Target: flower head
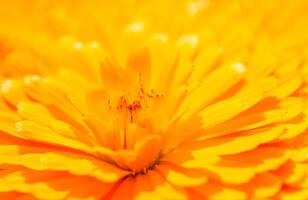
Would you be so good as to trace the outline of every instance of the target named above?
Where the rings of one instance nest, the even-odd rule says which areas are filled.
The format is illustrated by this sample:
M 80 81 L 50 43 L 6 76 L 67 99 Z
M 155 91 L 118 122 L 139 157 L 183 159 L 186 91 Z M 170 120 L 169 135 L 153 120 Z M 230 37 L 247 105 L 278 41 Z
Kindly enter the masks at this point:
M 133 3 L 129 1 L 88 3 L 64 1 L 49 4 L 36 1 L 37 9 L 25 5 L 26 9 L 40 10 L 43 19 L 35 19 L 31 13 L 15 20 L 17 25 L 5 23 L 1 26 L 0 60 L 1 64 L 0 135 L 0 199 L 102 199 L 106 200 L 127 199 L 172 199 L 176 200 L 187 199 L 307 199 L 307 116 L 306 99 L 307 95 L 306 78 L 307 73 L 305 45 L 308 39 L 304 33 L 307 16 L 302 8 L 308 5 L 304 1 L 286 2 L 233 1 L 229 3 L 217 1 L 189 1 L 178 4 L 173 1 L 159 1 L 160 14 L 151 11 L 157 1 Z M 36 22 L 31 29 L 26 27 L 19 33 L 15 29 L 21 21 Z M 173 6 L 179 6 L 172 17 L 169 13 Z M 20 2 L 15 5 L 17 10 L 24 10 Z M 284 10 L 275 17 L 271 11 Z M 9 11 L 2 15 L 8 17 L 12 15 Z M 114 12 L 122 8 L 119 16 Z

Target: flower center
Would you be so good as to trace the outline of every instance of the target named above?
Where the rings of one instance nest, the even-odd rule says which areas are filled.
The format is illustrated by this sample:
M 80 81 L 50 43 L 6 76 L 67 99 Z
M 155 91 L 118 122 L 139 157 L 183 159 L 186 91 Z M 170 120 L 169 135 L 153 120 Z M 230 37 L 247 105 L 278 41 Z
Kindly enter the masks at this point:
M 118 111 L 122 112 L 120 113 L 128 114 L 129 121 L 132 123 L 136 122 L 137 118 L 137 114 L 141 111 L 145 111 L 146 109 L 150 108 L 153 103 L 153 101 L 157 100 L 163 97 L 164 96 L 160 95 L 153 90 L 149 91 L 151 92 L 147 92 L 142 88 L 141 87 L 138 93 L 137 91 L 137 95 L 132 96 L 129 92 L 125 97 L 124 95 L 120 97 L 118 103 L 116 107 Z
M 141 87 L 133 92 L 123 92 L 115 98 L 115 101 L 109 102 L 109 106 L 112 110 L 111 114 L 108 118 L 114 122 L 115 137 L 116 143 L 119 145 L 114 148 L 115 154 L 111 159 L 121 168 L 130 171 L 133 176 L 146 173 L 149 170 L 153 169 L 159 162 L 161 155 L 161 136 L 155 124 L 156 117 L 153 116 L 153 112 L 159 107 L 159 102 L 164 97 L 153 90 L 147 91 Z
M 151 110 L 155 101 L 163 97 L 157 93 L 153 89 L 149 92 L 145 91 L 142 87 L 135 94 L 129 93 L 125 95 L 120 96 L 116 108 L 122 119 L 123 123 L 123 145 L 126 150 L 128 146 L 128 142 L 130 135 L 127 134 L 137 135 L 131 132 L 145 132 L 150 133 L 152 132 L 150 124 L 152 119 L 150 118 Z M 142 139 L 142 137 L 136 139 Z

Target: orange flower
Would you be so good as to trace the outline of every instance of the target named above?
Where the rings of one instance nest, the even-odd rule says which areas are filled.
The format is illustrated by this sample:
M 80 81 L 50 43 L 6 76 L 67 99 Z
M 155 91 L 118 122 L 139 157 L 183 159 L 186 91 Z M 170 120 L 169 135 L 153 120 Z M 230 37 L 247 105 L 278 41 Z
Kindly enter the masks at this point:
M 1 2 L 0 49 L 1 96 L 0 101 L 0 199 L 31 199 L 54 200 L 66 199 L 141 200 L 152 199 L 193 200 L 212 199 L 216 200 L 267 199 L 295 199 L 304 200 L 308 198 L 307 171 L 308 152 L 307 119 L 307 48 L 307 18 L 305 1 L 182 1 L 153 1 L 135 3 L 128 1 L 106 2 L 56 1 L 52 3 L 36 1 L 29 5 L 22 1 Z M 31 23 L 28 27 L 20 25 Z

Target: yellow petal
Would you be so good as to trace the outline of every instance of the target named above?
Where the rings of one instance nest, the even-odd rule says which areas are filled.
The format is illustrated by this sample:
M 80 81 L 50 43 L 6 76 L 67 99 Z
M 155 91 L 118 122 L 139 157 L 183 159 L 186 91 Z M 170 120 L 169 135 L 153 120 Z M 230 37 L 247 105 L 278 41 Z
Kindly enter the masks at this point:
M 18 107 L 18 113 L 24 118 L 45 126 L 62 135 L 69 137 L 75 137 L 75 135 L 70 125 L 62 121 L 58 120 L 56 120 L 48 110 L 48 109 L 40 104 L 32 103 L 28 102 L 25 102 L 18 104 L 17 109 Z
M 206 138 L 215 137 L 223 135 L 227 135 L 231 133 L 253 129 L 275 123 L 282 123 L 298 116 L 304 112 L 304 106 L 303 102 L 301 98 L 286 98 L 280 102 L 273 99 L 269 99 L 265 101 L 245 112 L 224 123 L 218 125 L 209 129 L 208 130 L 209 134 L 205 135 Z
M 22 86 L 21 81 L 11 79 L 13 80 L 7 80 L 1 84 L 1 89 L 0 91 L 6 101 L 12 105 L 16 105 L 17 104 L 21 101 L 23 101 L 27 100 L 27 98 L 24 93 Z
M 181 115 L 181 120 L 187 119 L 193 114 L 200 109 L 201 109 L 212 101 L 221 94 L 227 90 L 239 81 L 242 75 L 242 71 L 239 72 L 233 65 L 228 65 L 220 67 L 204 78 L 204 81 L 202 81 L 196 90 L 191 92 L 184 101 L 178 111 L 177 116 Z M 213 82 L 218 83 L 213 85 Z
M 207 154 L 202 152 L 202 151 L 174 151 L 162 157 L 161 161 L 166 161 L 177 164 L 183 167 L 188 168 L 202 168 L 207 165 L 213 165 L 219 162 L 220 161 L 220 157 L 216 155 Z
M 281 127 L 275 127 L 273 128 L 262 128 L 244 132 L 238 134 L 217 138 L 210 139 L 206 139 L 194 142 L 188 143 L 182 147 L 185 149 L 191 149 L 196 150 L 197 153 L 207 154 L 214 155 L 228 155 L 235 154 L 251 150 L 255 148 L 261 144 L 265 144 L 275 140 L 278 136 L 282 134 L 284 129 Z
M 167 180 L 174 185 L 181 187 L 193 187 L 198 186 L 206 182 L 207 178 L 206 177 L 194 172 L 194 171 L 179 167 L 179 166 L 174 165 L 167 162 L 163 162 L 165 163 L 161 163 L 157 166 L 157 170 L 158 170 L 165 176 L 166 180 Z
M 13 146 L 5 145 L 0 148 L 2 154 L 0 155 L 2 164 L 21 165 L 34 170 L 46 170 L 67 171 L 73 174 L 78 175 L 88 175 L 96 178 L 102 181 L 107 182 L 114 182 L 118 180 L 127 174 L 127 172 L 121 170 L 109 164 L 105 163 L 101 161 L 96 161 L 86 156 L 87 157 L 78 156 L 73 154 L 55 153 L 45 153 L 41 152 L 35 153 L 31 153 L 19 154 L 22 152 L 22 148 L 18 148 L 17 146 Z M 3 152 L 11 152 L 9 156 L 8 154 Z
M 296 74 L 292 74 L 290 75 L 282 81 L 281 82 L 277 88 L 276 88 L 271 92 L 273 96 L 280 98 L 283 98 L 288 96 L 297 90 L 301 85 L 303 80 L 302 79 L 300 75 Z
M 275 84 L 273 79 L 269 78 L 252 85 L 250 85 L 245 89 L 237 95 L 226 100 L 217 103 L 210 106 L 206 108 L 201 112 L 202 122 L 202 128 L 207 129 L 216 125 L 224 122 L 234 117 L 245 110 L 251 107 L 257 103 L 265 97 L 267 91 Z
M 222 181 L 224 183 L 237 184 L 241 184 L 248 183 L 257 174 L 266 172 L 270 170 L 276 170 L 286 162 L 290 157 L 290 152 L 286 150 L 282 149 L 274 148 L 263 148 L 259 147 L 257 149 L 239 154 L 224 156 L 221 158 L 220 162 L 214 165 L 207 165 L 203 168 L 207 171 L 203 172 L 213 179 Z
M 233 188 L 218 184 L 214 183 L 208 183 L 201 186 L 193 189 L 195 190 L 207 199 L 220 200 L 230 199 L 243 200 L 247 199 L 247 194 L 244 192 L 235 188 Z
M 20 121 L 15 124 L 16 130 L 18 132 L 16 132 L 19 137 L 35 141 L 38 141 L 50 144 L 57 144 L 57 145 L 69 147 L 78 150 L 82 150 L 86 152 L 90 152 L 92 151 L 89 146 L 76 140 L 71 139 L 63 136 L 55 132 L 44 126 L 35 123 L 31 121 Z

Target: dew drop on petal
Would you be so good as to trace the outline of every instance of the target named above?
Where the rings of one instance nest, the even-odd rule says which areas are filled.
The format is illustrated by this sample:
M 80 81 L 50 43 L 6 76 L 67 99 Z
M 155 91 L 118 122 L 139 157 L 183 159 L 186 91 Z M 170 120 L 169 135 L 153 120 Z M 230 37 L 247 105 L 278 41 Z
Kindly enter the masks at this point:
M 136 21 L 132 23 L 127 26 L 126 31 L 129 32 L 139 32 L 143 31 L 144 27 L 144 23 L 140 21 Z
M 79 42 L 75 42 L 73 45 L 74 48 L 78 50 L 80 50 L 84 48 L 84 47 L 83 43 Z
M 100 44 L 96 41 L 93 41 L 89 43 L 88 46 L 89 48 L 94 49 L 100 48 Z
M 17 122 L 16 124 L 15 122 L 15 129 L 17 132 L 21 132 L 23 129 L 22 127 L 22 123 L 21 122 Z
M 199 12 L 206 6 L 209 4 L 209 0 L 195 0 L 188 2 L 188 4 L 187 9 L 189 14 L 191 15 L 195 15 Z
M 32 84 L 30 83 L 35 82 L 41 80 L 41 76 L 37 75 L 30 75 L 32 76 L 28 76 L 24 78 L 24 80 L 26 84 Z
M 187 35 L 182 35 L 184 36 L 180 37 L 179 42 L 180 45 L 187 45 L 187 44 L 192 47 L 196 47 L 198 45 L 199 39 L 197 35 L 193 34 L 185 34 Z
M 1 91 L 4 92 L 4 93 L 9 91 L 12 86 L 12 81 L 10 80 L 6 80 L 2 83 L 1 87 Z
M 234 70 L 240 74 L 244 73 L 246 70 L 246 66 L 242 63 L 235 63 L 230 66 L 234 69 Z
M 169 38 L 166 34 L 160 33 L 156 33 L 154 34 L 153 35 L 153 39 L 156 40 L 163 42 L 168 42 Z

